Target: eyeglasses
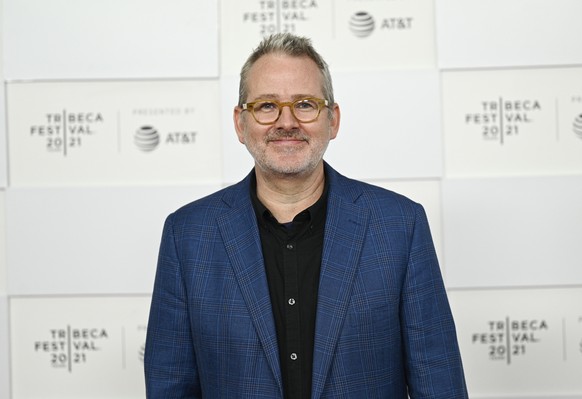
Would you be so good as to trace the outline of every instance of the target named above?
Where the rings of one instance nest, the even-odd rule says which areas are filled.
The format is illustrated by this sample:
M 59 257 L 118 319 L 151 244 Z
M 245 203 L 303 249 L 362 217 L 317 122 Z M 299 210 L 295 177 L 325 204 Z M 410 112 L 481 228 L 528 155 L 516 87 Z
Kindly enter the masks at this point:
M 252 102 L 242 104 L 243 111 L 250 111 L 257 123 L 267 125 L 275 123 L 279 118 L 282 112 L 283 107 L 288 106 L 291 111 L 293 116 L 300 122 L 305 123 L 309 123 L 314 121 L 318 118 L 322 108 L 329 106 L 328 100 L 308 97 L 289 102 L 281 102 L 273 100 L 259 100 Z

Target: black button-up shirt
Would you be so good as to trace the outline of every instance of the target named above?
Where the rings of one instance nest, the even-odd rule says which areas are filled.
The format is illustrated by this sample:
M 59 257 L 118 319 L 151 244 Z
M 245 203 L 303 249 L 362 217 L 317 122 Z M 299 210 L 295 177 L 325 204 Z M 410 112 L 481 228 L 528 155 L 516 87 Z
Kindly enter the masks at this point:
M 323 246 L 323 241 L 327 203 L 327 183 L 319 200 L 313 205 L 298 214 L 290 223 L 280 224 L 259 200 L 256 193 L 256 177 L 252 180 L 251 197 L 257 218 L 277 335 L 279 350 L 281 371 L 286 399 L 309 399 L 311 395 L 316 306 Z

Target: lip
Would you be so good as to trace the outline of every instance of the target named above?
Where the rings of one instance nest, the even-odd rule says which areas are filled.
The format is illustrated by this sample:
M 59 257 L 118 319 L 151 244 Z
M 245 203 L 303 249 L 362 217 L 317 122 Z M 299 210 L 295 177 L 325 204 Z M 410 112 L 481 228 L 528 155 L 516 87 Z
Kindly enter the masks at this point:
M 271 143 L 278 144 L 296 144 L 305 143 L 306 141 L 302 139 L 294 138 L 279 138 L 268 141 Z

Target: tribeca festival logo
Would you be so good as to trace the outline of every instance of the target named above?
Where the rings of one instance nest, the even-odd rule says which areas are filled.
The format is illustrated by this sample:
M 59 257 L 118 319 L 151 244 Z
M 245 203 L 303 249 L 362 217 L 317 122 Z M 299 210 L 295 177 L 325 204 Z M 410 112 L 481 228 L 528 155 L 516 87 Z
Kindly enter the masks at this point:
M 549 329 L 549 325 L 545 320 L 541 319 L 512 320 L 508 317 L 504 320 L 492 320 L 487 322 L 487 330 L 473 333 L 471 337 L 471 341 L 473 345 L 482 345 L 486 348 L 489 359 L 493 361 L 503 361 L 510 365 L 513 358 L 526 356 L 530 347 L 541 343 Z
M 260 34 L 265 37 L 275 33 L 283 33 L 287 32 L 296 33 L 298 25 L 310 20 L 310 11 L 319 8 L 317 1 L 313 0 L 261 0 L 256 2 L 258 9 L 243 12 L 242 17 L 242 23 L 254 25 L 258 28 Z
M 103 124 L 104 120 L 102 113 L 93 111 L 84 111 L 80 112 L 63 110 L 60 112 L 49 112 L 44 115 L 44 121 L 39 124 L 30 125 L 29 130 L 29 136 L 44 142 L 47 151 L 53 153 L 61 153 L 64 157 L 68 155 L 70 151 L 75 151 L 85 146 L 92 136 L 98 133 L 99 127 Z
M 542 109 L 540 101 L 533 99 L 508 100 L 500 97 L 498 100 L 486 100 L 481 102 L 479 109 L 475 112 L 465 113 L 465 125 L 470 126 L 474 126 L 478 128 L 483 139 L 487 141 L 492 141 L 504 144 L 508 139 L 517 137 L 524 133 L 524 128 L 534 122 L 536 116 Z
M 45 354 L 51 367 L 66 370 L 71 373 L 74 367 L 87 363 L 93 354 L 102 350 L 102 344 L 109 340 L 109 332 L 104 328 L 76 328 L 69 325 L 64 328 L 57 328 L 48 330 L 47 336 L 43 339 L 34 342 L 34 351 L 37 353 Z
M 164 131 L 150 123 L 153 118 L 162 118 L 166 117 L 173 119 L 191 115 L 196 112 L 195 108 L 186 107 L 182 108 L 178 107 L 171 107 L 167 108 L 142 108 L 133 110 L 131 115 L 149 120 L 136 129 L 133 135 L 133 142 L 138 149 L 143 152 L 151 152 L 157 149 L 161 145 L 169 146 L 170 145 L 188 145 L 196 143 L 197 132 L 187 129 Z

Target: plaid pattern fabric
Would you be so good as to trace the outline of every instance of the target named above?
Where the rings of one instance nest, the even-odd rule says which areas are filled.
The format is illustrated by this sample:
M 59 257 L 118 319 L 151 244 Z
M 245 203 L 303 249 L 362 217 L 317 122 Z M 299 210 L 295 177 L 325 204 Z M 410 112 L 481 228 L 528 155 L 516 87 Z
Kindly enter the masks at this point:
M 445 399 L 468 398 L 455 331 L 425 213 L 421 206 L 393 192 L 345 178 L 326 165 L 326 171 L 330 184 L 316 321 L 312 398 L 417 398 Z M 249 196 L 249 177 L 241 182 L 188 205 L 168 217 L 163 232 L 147 334 L 145 364 L 147 398 L 151 399 L 196 398 L 283 398 L 275 328 L 256 221 Z

